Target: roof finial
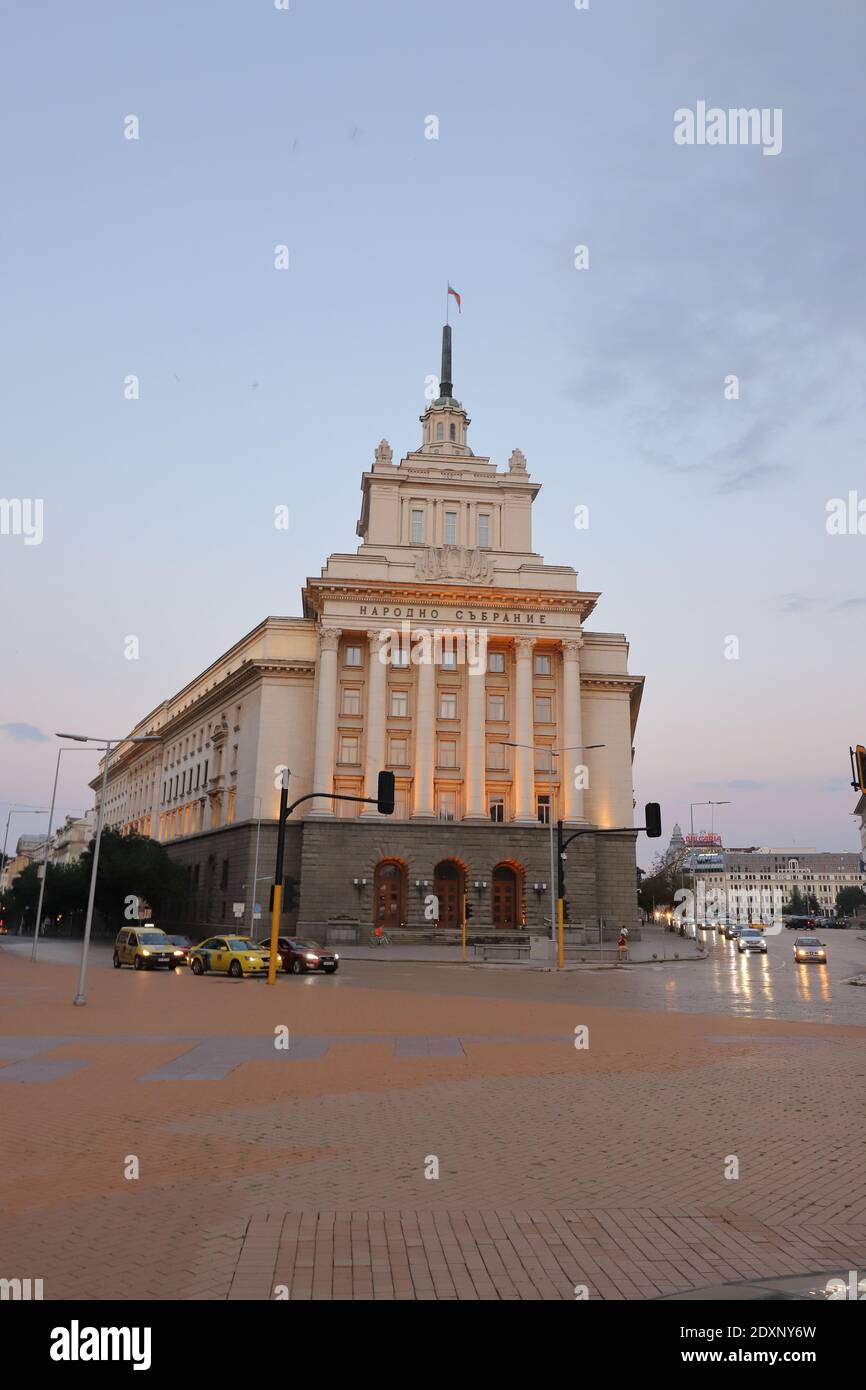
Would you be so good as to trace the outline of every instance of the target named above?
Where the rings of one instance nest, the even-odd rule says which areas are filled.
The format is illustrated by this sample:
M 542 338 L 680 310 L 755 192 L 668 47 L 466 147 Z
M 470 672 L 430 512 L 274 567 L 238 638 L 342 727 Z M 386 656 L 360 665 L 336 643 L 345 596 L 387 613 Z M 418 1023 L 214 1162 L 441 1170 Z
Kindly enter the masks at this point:
M 453 397 L 453 384 L 451 379 L 452 365 L 451 338 L 451 328 L 446 323 L 442 331 L 442 354 L 440 378 L 440 398 L 448 398 Z

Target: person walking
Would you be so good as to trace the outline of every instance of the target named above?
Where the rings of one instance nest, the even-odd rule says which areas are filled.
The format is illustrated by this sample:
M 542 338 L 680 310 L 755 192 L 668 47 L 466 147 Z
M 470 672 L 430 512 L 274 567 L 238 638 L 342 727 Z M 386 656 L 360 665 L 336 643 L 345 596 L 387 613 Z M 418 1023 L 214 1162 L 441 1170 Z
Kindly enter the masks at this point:
M 622 927 L 618 939 L 618 948 L 619 962 L 622 963 L 628 961 L 628 928 Z

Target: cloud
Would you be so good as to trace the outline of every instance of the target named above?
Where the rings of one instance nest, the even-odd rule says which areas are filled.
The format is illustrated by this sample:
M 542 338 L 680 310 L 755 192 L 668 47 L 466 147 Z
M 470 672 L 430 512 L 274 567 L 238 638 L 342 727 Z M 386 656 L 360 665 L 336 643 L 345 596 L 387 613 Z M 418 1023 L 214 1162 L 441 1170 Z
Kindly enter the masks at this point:
M 724 790 L 753 791 L 765 790 L 774 785 L 773 783 L 749 779 L 735 779 L 717 780 L 700 782 L 696 785 L 707 789 Z
M 35 726 L 25 723 L 10 722 L 0 726 L 0 732 L 6 733 L 17 742 L 42 741 L 47 741 L 48 736 Z
M 788 470 L 782 465 L 772 464 L 755 464 L 739 470 L 718 483 L 715 489 L 716 493 L 727 494 L 745 491 L 762 486 L 769 480 Z

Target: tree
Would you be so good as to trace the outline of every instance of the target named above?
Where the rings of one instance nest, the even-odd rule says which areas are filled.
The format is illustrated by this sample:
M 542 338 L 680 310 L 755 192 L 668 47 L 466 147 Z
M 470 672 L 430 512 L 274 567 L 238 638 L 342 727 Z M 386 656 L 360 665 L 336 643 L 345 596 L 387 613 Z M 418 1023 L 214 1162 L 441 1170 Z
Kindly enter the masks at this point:
M 122 835 L 110 830 L 104 830 L 101 841 L 95 898 L 95 906 L 114 926 L 133 919 L 129 898 L 135 898 L 152 909 L 155 916 L 173 912 L 177 904 L 186 897 L 189 884 L 187 871 L 171 859 L 162 845 L 148 837 L 137 834 Z M 92 840 L 79 862 L 88 885 L 92 866 L 93 845 Z
M 681 887 L 681 873 L 674 864 L 660 860 L 653 865 L 652 870 L 642 878 L 638 891 L 638 904 L 650 917 L 654 908 L 673 908 L 675 904 L 675 894 Z
M 114 930 L 138 917 L 138 903 L 129 903 L 131 898 L 159 913 L 167 913 L 187 895 L 188 873 L 170 858 L 162 845 L 146 837 L 135 834 L 124 836 L 104 829 L 101 840 L 94 906 Z M 93 857 L 92 839 L 80 860 L 72 865 L 48 865 L 42 914 L 53 919 L 70 916 L 75 911 L 84 912 L 87 904 Z M 30 864 L 16 878 L 5 896 L 4 905 L 10 920 L 32 928 L 38 903 L 41 865 Z
M 807 891 L 805 899 L 797 886 L 792 891 L 789 901 L 784 904 L 782 909 L 783 915 L 792 916 L 803 916 L 820 913 L 820 905 L 814 894 Z
M 848 916 L 866 907 L 866 892 L 859 886 L 853 885 L 839 889 L 836 896 L 836 911 L 841 916 Z

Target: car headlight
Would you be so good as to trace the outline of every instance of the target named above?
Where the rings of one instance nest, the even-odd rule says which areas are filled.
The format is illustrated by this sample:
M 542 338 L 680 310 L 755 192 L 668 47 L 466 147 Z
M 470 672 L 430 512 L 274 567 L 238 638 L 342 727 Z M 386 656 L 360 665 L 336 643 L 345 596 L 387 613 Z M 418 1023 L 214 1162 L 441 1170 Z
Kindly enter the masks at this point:
M 248 961 L 253 962 L 260 958 L 255 955 L 251 954 L 246 957 Z
M 180 950 L 175 950 L 173 954 L 174 954 L 175 957 L 181 957 L 184 953 Z
M 142 954 L 144 957 L 148 957 L 150 955 L 150 951 L 148 949 L 144 948 L 142 950 Z
M 334 953 L 334 959 L 336 962 L 340 958 L 338 953 Z
M 318 960 L 317 956 L 311 953 L 305 953 L 305 959 L 310 962 L 314 962 Z

